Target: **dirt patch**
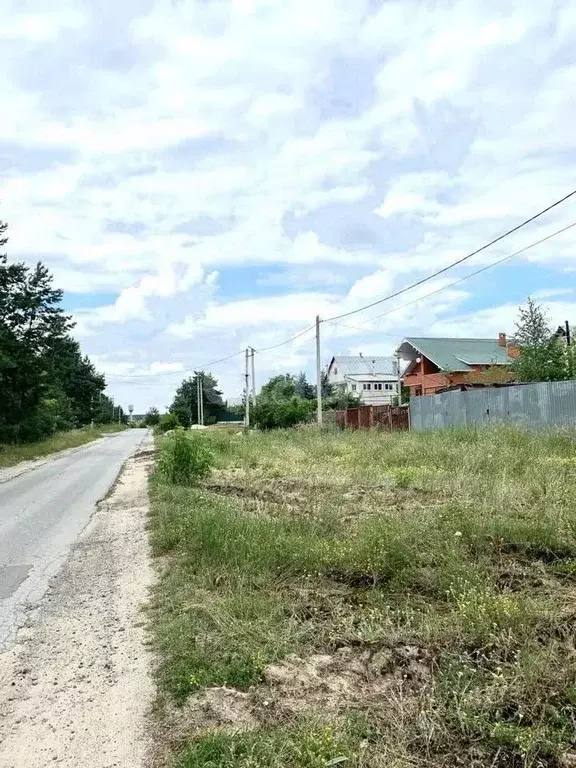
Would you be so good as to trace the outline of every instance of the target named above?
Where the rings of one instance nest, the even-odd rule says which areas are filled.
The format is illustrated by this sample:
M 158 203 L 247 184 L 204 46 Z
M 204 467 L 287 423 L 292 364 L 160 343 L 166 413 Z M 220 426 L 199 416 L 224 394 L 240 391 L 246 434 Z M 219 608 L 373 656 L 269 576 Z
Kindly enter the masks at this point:
M 293 491 L 287 491 L 273 486 L 266 488 L 257 488 L 253 486 L 236 484 L 224 481 L 220 482 L 216 481 L 203 484 L 205 489 L 221 495 L 230 496 L 243 499 L 247 498 L 274 504 L 286 504 L 286 502 L 303 503 L 307 503 L 306 497 L 301 493 Z
M 147 764 L 148 740 L 146 718 L 154 693 L 141 608 L 147 597 L 152 578 L 145 525 L 148 507 L 146 470 L 143 462 L 135 457 L 127 462 L 111 496 L 101 503 L 61 571 L 52 582 L 32 627 L 22 630 L 12 651 L 0 657 L 0 764 L 4 768 L 32 768 L 57 765 L 67 768 L 109 768 L 144 768 Z
M 421 687 L 429 677 L 428 661 L 425 652 L 414 646 L 399 646 L 391 649 L 366 650 L 350 647 L 342 647 L 333 655 L 316 655 L 303 659 L 293 656 L 279 663 L 268 666 L 264 673 L 265 684 L 257 689 L 255 697 L 259 704 L 261 715 L 264 707 L 267 720 L 278 716 L 293 717 L 306 712 L 321 712 L 327 715 L 339 715 L 354 709 L 376 708 L 383 713 L 394 702 L 400 689 L 410 690 Z
M 165 720 L 172 750 L 176 750 L 179 745 L 215 730 L 231 732 L 253 729 L 262 726 L 277 726 L 282 722 L 296 722 L 301 715 L 312 714 L 336 719 L 354 710 L 364 711 L 369 707 L 382 718 L 395 709 L 400 698 L 405 712 L 416 699 L 415 693 L 429 680 L 429 659 L 425 651 L 415 646 L 398 646 L 371 651 L 345 646 L 333 654 L 319 654 L 304 658 L 291 656 L 280 662 L 268 666 L 264 671 L 262 684 L 246 692 L 224 687 L 214 687 L 190 696 L 181 709 L 171 708 Z M 169 759 L 166 752 L 156 765 L 166 765 Z

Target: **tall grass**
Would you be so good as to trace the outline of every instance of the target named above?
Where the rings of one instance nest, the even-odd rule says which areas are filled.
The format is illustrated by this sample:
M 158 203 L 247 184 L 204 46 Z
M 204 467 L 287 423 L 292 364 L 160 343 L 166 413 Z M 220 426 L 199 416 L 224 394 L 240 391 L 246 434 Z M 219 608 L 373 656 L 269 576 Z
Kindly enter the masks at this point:
M 89 427 L 57 433 L 49 438 L 38 442 L 23 444 L 0 444 L 0 468 L 12 466 L 20 462 L 37 459 L 67 449 L 78 447 L 100 438 L 106 433 L 111 432 L 123 431 L 126 427 L 122 425 L 113 424 L 111 425 L 104 425 L 92 428 Z
M 219 684 L 257 691 L 267 665 L 291 654 L 333 653 L 339 648 L 391 649 L 415 646 L 427 669 L 425 683 L 401 682 L 401 717 L 389 718 L 370 711 L 370 759 L 346 753 L 350 765 L 396 765 L 557 766 L 574 738 L 576 719 L 576 677 L 574 592 L 576 579 L 576 442 L 570 433 L 533 433 L 504 428 L 417 434 L 319 432 L 311 429 L 244 435 L 202 435 L 214 454 L 217 471 L 202 487 L 189 489 L 166 484 L 158 477 L 152 487 L 151 540 L 165 566 L 154 604 L 155 633 L 160 654 L 159 683 L 166 696 L 181 703 L 196 691 Z M 246 737 L 218 737 L 225 748 L 217 753 L 199 735 L 180 766 L 309 766 L 287 754 L 283 762 L 271 762 L 265 750 L 278 738 L 290 741 L 301 726 L 288 722 L 286 732 L 259 732 Z M 244 748 L 258 738 L 264 752 L 250 763 Z M 309 716 L 323 716 L 311 700 Z

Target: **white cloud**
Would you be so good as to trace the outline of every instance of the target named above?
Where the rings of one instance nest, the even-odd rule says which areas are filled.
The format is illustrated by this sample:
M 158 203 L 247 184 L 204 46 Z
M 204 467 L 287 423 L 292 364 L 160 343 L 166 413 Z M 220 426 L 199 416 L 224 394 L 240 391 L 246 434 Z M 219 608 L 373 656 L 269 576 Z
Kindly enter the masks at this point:
M 25 13 L 17 12 L 12 15 L 4 10 L 3 23 L 0 28 L 0 40 L 12 40 L 37 43 L 55 40 L 64 31 L 71 29 L 79 29 L 85 24 L 86 18 L 80 11 L 72 9 L 57 10 L 54 6 L 50 11 L 39 13 Z
M 225 0 L 214 2 L 157 0 L 147 9 L 131 1 L 110 9 L 106 37 L 98 26 L 102 8 L 87 0 L 81 13 L 75 0 L 30 1 L 25 8 L 11 2 L 0 35 L 7 49 L 0 81 L 5 107 L 0 133 L 0 215 L 11 224 L 10 256 L 46 260 L 63 287 L 78 294 L 78 334 L 111 374 L 160 371 L 156 364 L 187 371 L 192 364 L 232 354 L 242 345 L 269 346 L 311 322 L 317 313 L 327 316 L 358 307 L 454 261 L 570 190 L 575 150 L 573 88 L 576 71 L 568 55 L 576 43 L 576 19 L 571 3 L 519 5 L 475 0 L 430 5 L 411 0 L 385 2 L 333 0 Z M 501 286 L 501 296 L 475 295 L 470 282 L 367 324 L 366 344 L 383 344 L 374 334 L 459 327 L 468 334 L 509 321 L 507 293 L 535 292 L 546 269 L 548 284 L 562 284 L 563 274 L 576 268 L 572 231 L 517 258 L 525 277 L 523 284 Z M 442 279 L 382 307 L 392 309 L 571 222 L 575 206 L 568 204 Z M 284 366 L 311 367 L 314 347 L 306 337 L 261 360 L 261 377 Z M 135 382 L 140 398 L 169 398 L 172 377 Z M 341 326 L 326 333 L 327 343 L 365 345 L 360 331 Z M 241 388 L 241 372 L 234 360 L 222 370 L 226 387 Z M 101 302 L 88 294 L 102 291 L 116 295 Z M 480 310 L 466 309 L 472 297 Z M 293 292 L 277 296 L 279 285 Z

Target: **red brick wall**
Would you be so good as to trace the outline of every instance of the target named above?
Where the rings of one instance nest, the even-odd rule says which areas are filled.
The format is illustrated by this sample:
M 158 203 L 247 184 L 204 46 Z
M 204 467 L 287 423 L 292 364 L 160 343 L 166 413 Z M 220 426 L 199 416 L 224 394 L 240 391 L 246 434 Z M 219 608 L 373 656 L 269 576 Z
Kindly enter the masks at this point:
M 469 374 L 465 372 L 457 372 L 448 374 L 444 373 L 427 373 L 431 366 L 438 370 L 431 362 L 424 358 L 422 362 L 413 373 L 404 377 L 403 382 L 404 386 L 409 387 L 412 395 L 416 394 L 416 390 L 420 389 L 420 394 L 434 394 L 437 390 L 454 385 L 465 383 Z M 477 371 L 487 370 L 490 366 L 477 365 L 472 367 L 472 370 Z M 503 379 L 499 378 L 494 383 L 499 383 Z M 489 379 L 484 383 L 489 384 Z

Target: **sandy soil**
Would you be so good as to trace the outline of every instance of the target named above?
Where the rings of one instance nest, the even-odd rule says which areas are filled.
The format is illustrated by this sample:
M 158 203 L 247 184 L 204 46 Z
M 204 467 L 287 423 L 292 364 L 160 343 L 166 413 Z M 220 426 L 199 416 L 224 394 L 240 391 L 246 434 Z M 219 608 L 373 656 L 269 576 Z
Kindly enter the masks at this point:
M 54 765 L 76 768 L 146 768 L 149 747 L 146 718 L 155 694 L 151 677 L 151 653 L 147 650 L 142 608 L 153 580 L 145 526 L 148 505 L 147 490 L 147 470 L 153 460 L 149 452 L 151 438 L 147 438 L 137 455 L 128 461 L 112 493 L 102 502 L 78 541 L 66 563 L 53 581 L 32 626 L 21 629 L 17 645 L 10 651 L 0 655 L 0 767 L 5 768 L 43 768 Z

